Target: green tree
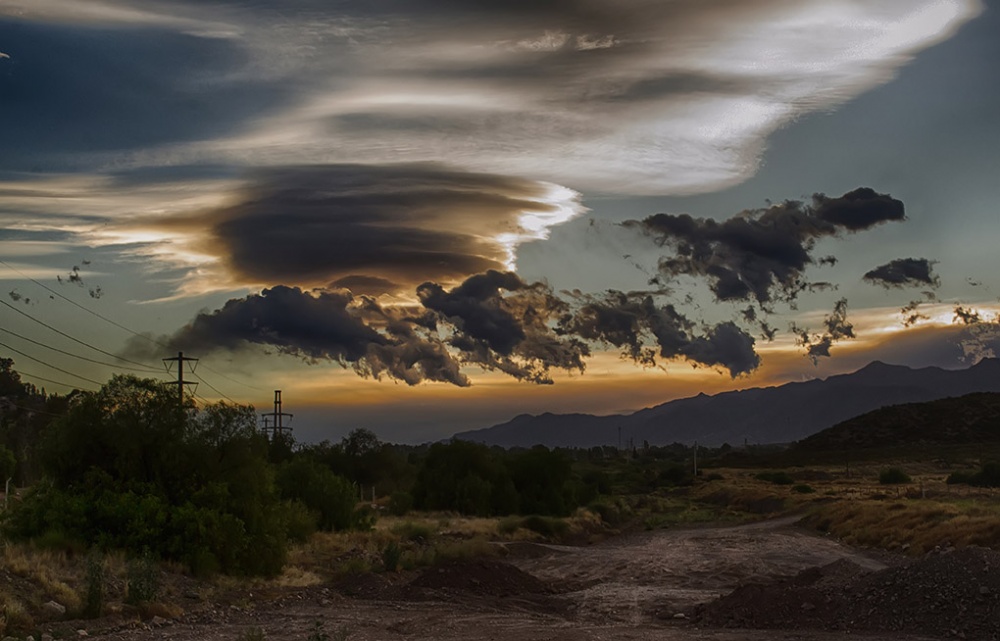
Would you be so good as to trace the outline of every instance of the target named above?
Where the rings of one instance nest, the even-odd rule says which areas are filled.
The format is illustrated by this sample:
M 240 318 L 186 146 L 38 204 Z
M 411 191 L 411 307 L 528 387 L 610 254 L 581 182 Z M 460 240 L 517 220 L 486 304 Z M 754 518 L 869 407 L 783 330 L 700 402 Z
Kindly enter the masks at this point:
M 45 433 L 41 451 L 46 477 L 5 520 L 5 529 L 10 536 L 30 538 L 46 535 L 79 540 L 86 544 L 123 549 L 137 555 L 148 549 L 157 555 L 185 562 L 197 572 L 221 571 L 269 576 L 280 571 L 286 556 L 288 531 L 295 508 L 280 501 L 275 487 L 273 469 L 267 460 L 268 443 L 256 430 L 253 407 L 217 403 L 196 411 L 191 401 L 179 406 L 175 388 L 157 381 L 118 375 L 96 393 L 83 393 L 74 398 L 66 415 L 52 423 Z
M 323 530 L 346 530 L 355 525 L 356 491 L 349 481 L 333 473 L 330 469 L 311 459 L 300 456 L 282 465 L 277 473 L 277 483 L 283 498 L 300 501 L 315 515 L 317 526 Z
M 482 516 L 510 514 L 517 511 L 518 503 L 517 492 L 506 468 L 486 446 L 459 440 L 448 443 L 437 443 L 431 446 L 418 472 L 413 492 L 414 504 L 419 509 L 455 510 L 465 514 Z

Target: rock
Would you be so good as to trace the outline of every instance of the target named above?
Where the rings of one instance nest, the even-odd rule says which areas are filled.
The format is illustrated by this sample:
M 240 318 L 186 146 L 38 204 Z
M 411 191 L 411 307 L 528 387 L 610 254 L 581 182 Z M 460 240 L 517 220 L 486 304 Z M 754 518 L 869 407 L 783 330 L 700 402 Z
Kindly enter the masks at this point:
M 801 609 L 804 611 L 809 611 L 814 610 L 816 606 L 814 604 L 807 602 L 803 602 L 801 605 Z
M 41 641 L 54 641 L 54 638 L 52 634 L 47 633 L 43 633 L 41 636 Z
M 979 591 L 980 595 L 989 595 L 991 592 L 990 588 L 987 586 L 980 586 Z
M 158 616 L 153 616 L 149 623 L 153 627 L 161 627 L 169 623 L 167 620 L 163 618 Z
M 201 595 L 197 591 L 193 590 L 188 591 L 184 592 L 184 597 L 189 599 L 196 600 L 201 600 Z
M 89 633 L 84 629 L 79 629 L 76 631 L 77 635 L 81 637 L 85 637 L 89 636 Z
M 64 616 L 66 613 L 66 607 L 59 603 L 51 600 L 43 604 L 42 609 L 46 612 L 53 615 L 58 616 Z
M 672 618 L 678 620 L 683 620 L 687 619 L 687 617 L 685 613 L 681 612 L 674 614 Z
M 28 635 L 25 639 L 24 641 L 35 641 L 34 636 L 32 635 Z

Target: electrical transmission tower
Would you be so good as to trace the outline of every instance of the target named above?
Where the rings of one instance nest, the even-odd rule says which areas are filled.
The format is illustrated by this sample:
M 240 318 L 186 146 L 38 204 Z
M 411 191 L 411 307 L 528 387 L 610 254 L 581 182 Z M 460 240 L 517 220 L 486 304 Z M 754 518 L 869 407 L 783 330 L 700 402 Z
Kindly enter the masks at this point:
M 183 352 L 179 351 L 176 357 L 163 358 L 164 364 L 168 372 L 170 371 L 170 362 L 176 361 L 178 366 L 177 369 L 177 381 L 172 384 L 177 384 L 178 390 L 179 405 L 183 410 L 184 404 L 184 395 L 185 385 L 189 385 L 197 387 L 197 382 L 184 381 L 184 362 L 193 362 L 194 364 L 191 369 L 192 375 L 197 366 L 198 358 L 184 357 Z
M 264 425 L 263 429 L 265 434 L 271 431 L 271 439 L 274 440 L 283 435 L 284 431 L 292 431 L 292 427 L 284 425 L 284 417 L 292 418 L 294 414 L 282 412 L 282 405 L 281 390 L 274 390 L 274 409 L 272 413 L 261 414 Z

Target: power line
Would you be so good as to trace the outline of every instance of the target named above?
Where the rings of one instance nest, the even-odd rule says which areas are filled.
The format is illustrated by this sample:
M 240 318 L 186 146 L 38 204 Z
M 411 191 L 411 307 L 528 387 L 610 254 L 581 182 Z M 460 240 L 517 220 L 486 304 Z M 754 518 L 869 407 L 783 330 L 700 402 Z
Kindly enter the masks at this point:
M 3 402 L 2 405 L 6 407 L 11 407 L 34 413 L 39 414 L 55 417 L 60 417 L 65 415 L 64 413 L 60 414 L 49 412 L 44 410 L 40 410 L 33 408 L 28 407 L 9 402 Z M 54 382 L 53 380 L 48 382 Z
M 61 293 L 40 282 L 4 261 L 0 258 L 0 263 L 28 280 L 82 310 L 135 336 L 143 339 L 161 347 L 169 349 L 170 346 L 147 335 L 136 331 L 85 306 L 67 297 Z M 258 391 L 267 391 L 261 388 L 236 380 L 203 364 L 202 367 L 213 374 L 234 384 Z M 208 383 L 201 378 L 202 382 Z
M 40 282 L 0 259 L 0 263 L 30 281 L 78 308 L 91 314 L 119 328 L 157 344 L 163 347 L 167 346 L 147 336 L 134 331 L 125 326 L 90 309 L 67 297 L 61 293 Z
M 62 331 L 57 329 L 4 301 L 0 299 L 0 303 L 35 322 L 71 340 L 103 354 L 130 364 L 150 369 L 155 369 L 149 365 L 138 362 L 113 354 L 74 337 Z
M 235 405 L 238 405 L 238 403 L 223 393 L 213 386 L 208 382 L 201 376 L 192 371 L 192 375 L 196 377 L 200 382 L 204 383 L 207 387 L 226 400 Z
M 150 373 L 159 373 L 159 371 L 151 368 L 137 368 L 109 363 L 102 361 L 75 354 L 47 345 L 43 343 L 21 335 L 6 328 L 0 327 L 0 330 L 21 339 L 42 347 L 74 358 L 101 365 L 117 369 Z
M 50 383 L 59 385 L 73 389 L 87 389 L 87 391 L 97 391 L 92 389 L 84 388 L 80 386 L 50 379 L 34 374 L 25 371 L 19 368 L 18 373 L 23 376 L 33 379 L 39 380 Z
M 100 382 L 69 371 L 50 364 L 42 360 L 29 355 L 23 352 L 1 342 L 0 341 L 0 346 L 36 362 L 55 370 L 100 386 L 103 384 Z

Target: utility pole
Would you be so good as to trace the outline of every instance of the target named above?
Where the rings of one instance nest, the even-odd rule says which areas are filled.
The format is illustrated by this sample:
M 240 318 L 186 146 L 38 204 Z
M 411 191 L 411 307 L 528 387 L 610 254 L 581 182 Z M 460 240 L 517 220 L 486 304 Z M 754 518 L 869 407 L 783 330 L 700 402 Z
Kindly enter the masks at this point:
M 179 351 L 177 357 L 162 358 L 169 373 L 170 367 L 169 363 L 173 361 L 177 361 L 177 380 L 175 384 L 178 386 L 178 394 L 179 406 L 182 410 L 184 406 L 184 393 L 185 385 L 192 385 L 197 387 L 197 382 L 188 382 L 184 380 L 184 362 L 194 362 L 195 364 L 191 371 L 193 374 L 199 359 L 184 356 L 183 352 Z
M 264 429 L 265 433 L 270 429 L 272 432 L 272 440 L 278 437 L 286 430 L 291 431 L 292 428 L 284 425 L 283 417 L 293 418 L 293 414 L 282 411 L 282 405 L 281 390 L 274 390 L 274 409 L 272 413 L 268 414 L 261 414 L 264 421 Z M 269 418 L 271 423 L 270 427 L 268 426 Z

